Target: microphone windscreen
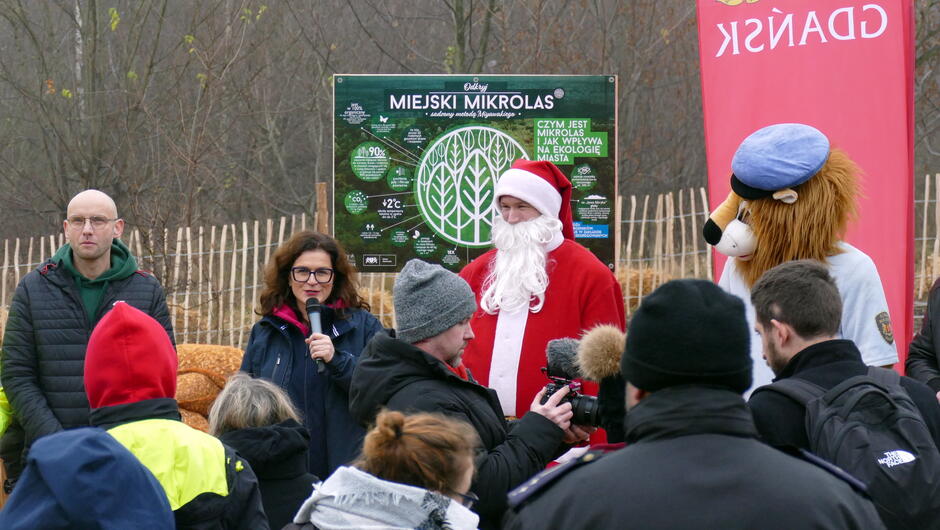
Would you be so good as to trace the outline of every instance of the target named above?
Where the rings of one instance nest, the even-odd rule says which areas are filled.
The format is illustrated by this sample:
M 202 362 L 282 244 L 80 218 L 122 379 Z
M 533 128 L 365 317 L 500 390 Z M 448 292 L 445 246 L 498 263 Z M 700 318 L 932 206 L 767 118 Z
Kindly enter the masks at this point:
M 584 378 L 594 381 L 599 382 L 608 377 L 620 374 L 620 361 L 625 345 L 625 335 L 618 327 L 611 325 L 600 325 L 587 332 L 582 338 L 578 347 L 577 360 Z
M 581 373 L 578 367 L 577 360 L 578 340 L 571 338 L 562 338 L 549 341 L 546 350 L 546 355 L 549 373 L 559 375 L 564 375 L 570 379 L 582 378 Z

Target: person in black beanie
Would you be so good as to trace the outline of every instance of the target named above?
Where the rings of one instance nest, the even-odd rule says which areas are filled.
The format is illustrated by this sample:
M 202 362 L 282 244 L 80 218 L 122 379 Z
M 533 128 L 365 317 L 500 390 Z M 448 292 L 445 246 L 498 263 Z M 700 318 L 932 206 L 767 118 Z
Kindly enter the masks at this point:
M 872 504 L 850 484 L 817 463 L 798 459 L 761 443 L 741 394 L 751 385 L 751 354 L 743 301 L 707 281 L 686 279 L 667 282 L 645 298 L 631 319 L 620 364 L 621 375 L 627 382 L 626 448 L 606 455 L 593 452 L 537 476 L 512 492 L 506 528 L 517 529 L 634 527 L 648 529 L 703 528 L 741 529 L 842 528 L 884 528 Z M 610 492 L 616 492 L 616 502 L 611 502 Z

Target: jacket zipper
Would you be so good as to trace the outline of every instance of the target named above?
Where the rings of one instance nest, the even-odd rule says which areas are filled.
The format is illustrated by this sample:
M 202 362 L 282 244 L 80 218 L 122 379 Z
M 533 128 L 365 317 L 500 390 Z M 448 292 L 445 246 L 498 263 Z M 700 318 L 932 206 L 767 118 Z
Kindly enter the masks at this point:
M 281 362 L 281 355 L 282 354 L 278 353 L 275 366 L 272 373 L 271 380 L 272 382 L 277 383 L 276 375 L 278 371 L 278 368 Z

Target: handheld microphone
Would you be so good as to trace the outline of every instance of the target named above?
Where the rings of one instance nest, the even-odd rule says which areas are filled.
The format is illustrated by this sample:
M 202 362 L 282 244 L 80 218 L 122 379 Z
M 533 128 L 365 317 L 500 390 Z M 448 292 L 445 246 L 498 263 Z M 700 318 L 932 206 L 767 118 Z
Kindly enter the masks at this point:
M 320 301 L 314 297 L 306 300 L 306 309 L 309 321 L 310 322 L 311 334 L 315 333 L 322 334 L 322 327 L 320 313 Z M 323 373 L 326 368 L 322 359 L 317 358 L 316 361 L 318 373 Z

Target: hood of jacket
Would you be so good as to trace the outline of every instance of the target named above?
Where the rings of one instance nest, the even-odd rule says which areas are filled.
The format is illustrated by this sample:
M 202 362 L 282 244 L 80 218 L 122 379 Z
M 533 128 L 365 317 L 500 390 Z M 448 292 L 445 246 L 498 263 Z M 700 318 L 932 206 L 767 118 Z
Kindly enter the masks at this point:
M 350 400 L 349 409 L 354 419 L 362 424 L 367 424 L 373 420 L 379 407 L 387 403 L 398 391 L 417 380 L 426 379 L 452 380 L 457 384 L 468 384 L 445 366 L 442 362 L 415 346 L 391 337 L 387 333 L 378 332 L 363 351 L 350 384 Z
M 78 528 L 86 529 L 129 528 L 165 529 L 174 527 L 174 517 L 162 486 L 147 468 L 143 466 L 133 454 L 103 430 L 89 427 L 64 431 L 38 439 L 29 452 L 25 469 L 12 495 L 0 513 L 0 528 L 10 529 L 41 528 L 55 529 Z
M 733 436 L 756 438 L 757 432 L 751 414 L 741 395 L 721 387 L 682 385 L 653 392 L 628 411 L 626 419 L 626 440 L 628 444 L 638 442 L 700 434 L 721 434 Z
M 383 480 L 355 468 L 343 466 L 339 468 L 324 482 L 315 485 L 311 497 L 306 500 L 294 518 L 294 522 L 300 524 L 311 523 L 317 528 L 328 528 L 336 530 L 364 528 L 466 530 L 478 528 L 479 516 L 446 496 L 417 487 Z
M 124 302 L 116 302 L 113 307 L 99 322 L 89 338 L 84 364 L 84 385 L 91 409 L 134 403 L 146 400 L 174 398 L 176 389 L 178 361 L 176 352 L 165 329 L 154 318 Z
M 247 460 L 258 477 L 264 479 L 286 479 L 306 473 L 306 454 L 310 438 L 307 429 L 295 420 L 289 419 L 279 424 L 234 430 L 224 433 L 219 437 L 222 442 L 234 449 Z
M 118 239 L 113 239 L 110 251 L 110 268 L 95 279 L 87 279 L 76 269 L 73 260 L 71 246 L 66 244 L 59 248 L 53 256 L 52 261 L 62 266 L 80 281 L 80 286 L 99 284 L 126 278 L 137 271 L 137 262 L 126 245 Z

